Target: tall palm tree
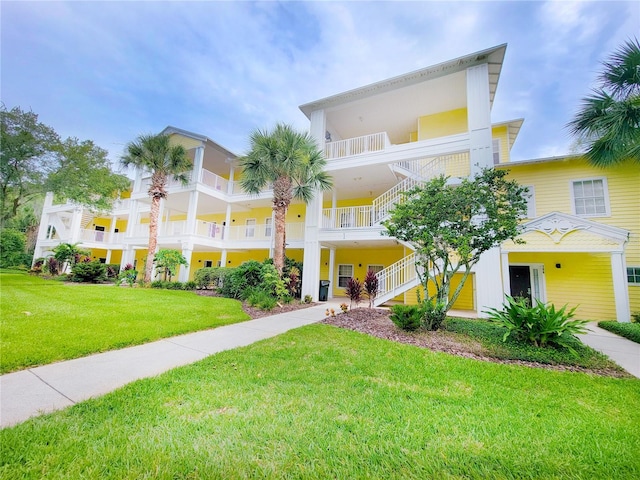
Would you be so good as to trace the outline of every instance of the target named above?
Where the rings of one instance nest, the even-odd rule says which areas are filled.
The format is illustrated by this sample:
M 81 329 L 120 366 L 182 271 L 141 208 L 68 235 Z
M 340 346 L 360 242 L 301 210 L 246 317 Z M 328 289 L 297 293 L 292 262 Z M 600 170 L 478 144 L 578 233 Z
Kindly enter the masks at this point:
M 149 242 L 145 268 L 144 281 L 149 283 L 152 277 L 153 261 L 157 248 L 158 220 L 160 208 L 160 200 L 167 197 L 166 185 L 170 175 L 185 184 L 189 181 L 187 173 L 192 168 L 192 164 L 186 153 L 185 147 L 178 145 L 172 145 L 168 135 L 159 134 L 157 135 L 141 135 L 135 140 L 127 144 L 125 153 L 121 158 L 121 163 L 125 166 L 131 166 L 151 172 L 151 181 L 148 191 L 151 200 L 149 234 Z
M 328 190 L 332 188 L 332 179 L 324 170 L 326 162 L 314 139 L 309 134 L 295 131 L 290 125 L 278 124 L 272 132 L 256 130 L 250 135 L 250 152 L 238 160 L 242 169 L 241 188 L 248 193 L 257 194 L 269 185 L 273 184 L 273 202 L 275 235 L 274 256 L 274 265 L 281 275 L 284 267 L 286 234 L 286 214 L 292 199 L 298 199 L 308 203 L 313 197 L 316 190 Z
M 588 149 L 584 156 L 595 166 L 607 167 L 628 159 L 632 159 L 640 163 L 640 44 L 635 40 L 629 40 L 603 63 L 604 69 L 600 76 L 600 85 L 591 95 L 583 99 L 581 109 L 568 125 L 572 133 L 585 143 Z

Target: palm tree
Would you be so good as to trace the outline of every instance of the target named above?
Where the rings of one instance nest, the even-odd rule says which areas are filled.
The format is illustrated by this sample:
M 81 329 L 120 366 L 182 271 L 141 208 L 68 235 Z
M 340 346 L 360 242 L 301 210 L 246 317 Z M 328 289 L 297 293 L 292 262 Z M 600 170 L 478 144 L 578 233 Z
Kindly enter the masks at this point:
M 186 172 L 192 168 L 192 164 L 186 153 L 185 147 L 178 145 L 172 145 L 168 135 L 160 134 L 156 135 L 141 135 L 134 141 L 127 144 L 126 153 L 121 158 L 121 163 L 125 166 L 130 166 L 151 172 L 151 181 L 148 191 L 151 200 L 148 250 L 145 267 L 144 282 L 150 282 L 152 277 L 153 262 L 157 247 L 158 221 L 160 206 L 160 200 L 167 197 L 166 187 L 169 175 L 186 184 L 189 178 Z
M 572 133 L 589 148 L 584 156 L 594 165 L 604 168 L 631 158 L 640 163 L 640 43 L 635 39 L 628 41 L 614 53 L 603 64 L 604 70 L 600 75 L 600 85 L 591 95 L 583 99 L 581 109 L 568 125 Z
M 272 132 L 256 130 L 250 135 L 250 152 L 238 160 L 242 169 L 241 188 L 248 193 L 257 194 L 272 183 L 273 187 L 273 200 L 275 239 L 274 252 L 274 265 L 281 275 L 283 270 L 285 257 L 286 227 L 286 213 L 291 202 L 294 198 L 308 203 L 313 197 L 316 190 L 328 190 L 332 188 L 332 179 L 324 170 L 325 160 L 314 139 L 307 133 L 296 132 L 290 125 L 278 124 Z

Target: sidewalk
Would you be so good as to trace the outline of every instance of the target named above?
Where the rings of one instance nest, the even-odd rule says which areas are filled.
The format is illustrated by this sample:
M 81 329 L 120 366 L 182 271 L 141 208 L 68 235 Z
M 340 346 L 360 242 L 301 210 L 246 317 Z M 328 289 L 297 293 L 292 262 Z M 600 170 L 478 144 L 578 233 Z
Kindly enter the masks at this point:
M 308 308 L 199 332 L 191 333 L 146 344 L 97 354 L 82 358 L 50 364 L 0 376 L 0 428 L 14 425 L 34 416 L 64 408 L 87 399 L 105 394 L 136 380 L 157 375 L 173 368 L 193 363 L 215 353 L 247 345 L 323 319 L 327 308 L 338 308 L 341 298 Z M 636 377 L 640 377 L 640 345 L 599 328 L 595 323 L 589 325 L 591 332 L 580 336 L 584 343 L 604 353 Z
M 165 339 L 150 343 L 28 369 L 0 376 L 0 428 L 14 425 L 34 416 L 64 408 L 87 399 L 105 394 L 136 380 L 157 375 L 176 367 L 191 364 L 215 353 L 247 345 L 323 319 L 327 308 L 339 309 L 339 302 L 330 301 L 308 308 Z
M 586 334 L 578 336 L 582 342 L 590 347 L 603 353 L 634 376 L 640 378 L 640 344 L 631 341 L 599 327 L 596 322 L 591 322 L 588 326 L 590 332 Z

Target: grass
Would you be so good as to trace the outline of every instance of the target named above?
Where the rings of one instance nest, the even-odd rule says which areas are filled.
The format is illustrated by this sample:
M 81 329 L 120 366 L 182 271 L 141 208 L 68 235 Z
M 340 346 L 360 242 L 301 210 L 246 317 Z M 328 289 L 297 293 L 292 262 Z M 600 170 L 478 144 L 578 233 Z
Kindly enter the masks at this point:
M 214 479 L 235 478 L 536 479 L 640 478 L 640 408 L 640 380 L 618 379 L 476 361 L 391 342 L 326 325 L 312 325 L 242 348 L 217 354 L 195 364 L 132 384 L 108 395 L 0 431 L 0 477 L 4 479 L 77 478 L 177 478 Z
M 637 343 L 640 343 L 640 323 L 621 323 L 614 321 L 603 321 L 598 323 L 598 326 L 630 340 Z
M 544 348 L 540 348 L 533 345 L 518 342 L 509 336 L 503 343 L 504 328 L 486 321 L 455 318 L 448 318 L 444 328 L 448 331 L 467 336 L 480 342 L 484 350 L 483 354 L 500 359 L 509 359 L 555 365 L 562 365 L 573 366 L 596 370 L 606 369 L 623 370 L 609 360 L 607 356 L 583 344 L 577 338 L 571 345 L 576 354 L 570 352 L 567 348 L 548 346 Z
M 69 284 L 43 279 L 20 272 L 2 271 L 0 275 L 0 314 L 2 318 L 0 325 L 0 374 L 34 366 L 143 343 L 180 334 L 239 322 L 248 319 L 239 302 L 231 299 L 200 297 L 191 292 L 119 287 L 108 285 Z

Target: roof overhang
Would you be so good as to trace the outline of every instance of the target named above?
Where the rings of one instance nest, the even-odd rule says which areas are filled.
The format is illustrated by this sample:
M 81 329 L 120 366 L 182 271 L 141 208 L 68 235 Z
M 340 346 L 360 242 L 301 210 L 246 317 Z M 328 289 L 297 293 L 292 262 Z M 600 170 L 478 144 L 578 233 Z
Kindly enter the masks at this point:
M 525 118 L 520 118 L 502 122 L 494 123 L 493 122 L 492 127 L 501 127 L 506 126 L 508 133 L 509 145 L 509 149 L 512 149 L 516 139 L 523 124 Z
M 170 135 L 174 134 L 200 141 L 213 147 L 220 152 L 224 154 L 231 160 L 235 159 L 238 156 L 218 143 L 203 135 L 195 133 L 175 127 L 171 126 L 167 126 L 160 134 L 166 135 Z
M 462 71 L 468 68 L 487 63 L 489 67 L 490 101 L 492 106 L 499 79 L 506 50 L 506 43 L 498 46 L 461 57 L 445 62 L 355 89 L 308 103 L 300 106 L 300 110 L 310 119 L 311 113 L 316 110 L 325 109 L 356 101 L 362 100 L 400 88 L 406 87 Z

